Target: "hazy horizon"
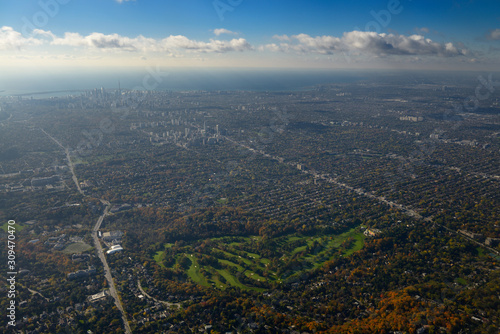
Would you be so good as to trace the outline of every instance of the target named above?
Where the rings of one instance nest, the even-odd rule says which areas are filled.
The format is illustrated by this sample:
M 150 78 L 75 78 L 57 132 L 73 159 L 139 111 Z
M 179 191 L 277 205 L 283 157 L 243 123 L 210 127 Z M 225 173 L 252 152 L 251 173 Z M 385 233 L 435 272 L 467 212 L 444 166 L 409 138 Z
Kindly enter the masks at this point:
M 147 67 L 139 69 L 115 71 L 117 70 L 77 72 L 44 74 L 45 73 L 15 74 L 5 75 L 0 78 L 0 96 L 4 96 L 28 94 L 51 95 L 61 95 L 58 92 L 88 90 L 102 87 L 106 89 L 118 89 L 119 85 L 122 89 L 143 90 L 167 90 L 172 91 L 195 90 L 210 90 L 279 91 L 310 89 L 315 86 L 325 84 L 350 83 L 362 80 L 374 81 L 397 80 L 402 82 L 408 78 L 410 83 L 423 83 L 432 84 L 434 79 L 443 80 L 454 80 L 458 78 L 471 82 L 480 75 L 487 76 L 493 72 L 477 71 L 424 71 L 406 70 L 402 71 L 372 70 L 328 70 L 306 69 L 282 69 L 272 70 L 260 68 L 251 70 L 245 69 L 216 69 L 212 68 L 198 69 L 166 69 Z
M 48 71 L 60 69 L 77 68 L 87 70 L 97 67 L 109 68 L 150 66 L 171 67 L 268 68 L 399 69 L 496 70 L 499 64 L 500 23 L 498 18 L 499 4 L 495 1 L 470 2 L 466 1 L 406 1 L 393 0 L 376 2 L 364 0 L 352 3 L 285 1 L 236 1 L 154 2 L 115 0 L 64 1 L 5 1 L 2 10 L 2 24 L 0 28 L 0 71 L 32 69 Z

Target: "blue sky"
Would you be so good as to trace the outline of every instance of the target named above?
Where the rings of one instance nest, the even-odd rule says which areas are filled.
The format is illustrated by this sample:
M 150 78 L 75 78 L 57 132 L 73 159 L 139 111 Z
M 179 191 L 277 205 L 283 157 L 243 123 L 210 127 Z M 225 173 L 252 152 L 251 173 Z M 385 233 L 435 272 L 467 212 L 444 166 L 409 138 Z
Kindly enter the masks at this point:
M 148 66 L 185 67 L 234 67 L 365 68 L 479 69 L 498 70 L 500 42 L 500 1 L 449 0 L 431 1 L 419 0 L 347 1 L 247 0 L 137 0 L 133 1 L 101 0 L 3 0 L 0 4 L 0 67 L 6 70 L 21 67 L 32 66 L 41 69 L 60 67 L 82 68 L 103 66 L 132 67 Z

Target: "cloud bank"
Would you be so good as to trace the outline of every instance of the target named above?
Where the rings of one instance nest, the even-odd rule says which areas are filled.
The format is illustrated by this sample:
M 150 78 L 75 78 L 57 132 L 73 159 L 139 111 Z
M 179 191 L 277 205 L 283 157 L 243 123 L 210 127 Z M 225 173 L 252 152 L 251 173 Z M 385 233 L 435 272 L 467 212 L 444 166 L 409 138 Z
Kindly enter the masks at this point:
M 421 35 L 413 35 L 407 36 L 403 35 L 379 33 L 373 32 L 354 31 L 344 33 L 342 37 L 326 36 L 321 36 L 313 37 L 306 34 L 302 34 L 290 36 L 275 36 L 275 38 L 283 42 L 278 44 L 274 43 L 266 45 L 264 48 L 272 51 L 310 53 L 329 55 L 339 52 L 352 52 L 362 54 L 369 54 L 382 56 L 391 55 L 398 55 L 402 56 L 409 55 L 421 55 L 450 57 L 467 55 L 470 52 L 464 48 L 460 49 L 451 43 L 441 43 L 435 42 Z
M 471 53 L 468 49 L 452 43 L 439 43 L 418 34 L 408 36 L 404 35 L 357 31 L 345 32 L 341 37 L 331 36 L 311 36 L 307 34 L 289 35 L 274 35 L 275 43 L 268 44 L 255 47 L 243 38 L 235 38 L 227 40 L 217 38 L 206 41 L 194 40 L 182 35 L 173 35 L 160 39 L 151 38 L 140 35 L 136 37 L 130 37 L 117 34 L 105 34 L 97 32 L 85 35 L 75 32 L 67 32 L 60 36 L 54 34 L 50 31 L 35 29 L 31 37 L 26 37 L 12 28 L 4 26 L 0 30 L 0 50 L 19 50 L 37 46 L 41 46 L 49 50 L 55 47 L 68 47 L 99 51 L 131 52 L 177 54 L 181 52 L 188 53 L 221 53 L 253 51 L 253 50 L 302 54 L 329 55 L 348 52 L 353 55 L 384 56 L 423 56 L 454 57 L 470 55 Z M 214 35 L 235 34 L 231 30 L 221 29 L 213 29 Z M 500 39 L 500 28 L 490 33 L 492 39 Z
M 244 38 L 237 38 L 229 40 L 210 39 L 208 42 L 193 40 L 181 35 L 171 35 L 163 39 L 158 39 L 148 38 L 141 35 L 133 38 L 116 34 L 104 34 L 95 32 L 85 36 L 75 32 L 67 32 L 62 36 L 57 36 L 50 31 L 46 31 L 39 29 L 34 29 L 32 37 L 26 38 L 20 33 L 15 31 L 10 27 L 2 27 L 0 30 L 0 50 L 19 49 L 32 45 L 64 46 L 75 47 L 98 50 L 109 50 L 133 52 L 171 52 L 175 50 L 184 50 L 189 52 L 208 53 L 242 52 L 254 49 Z
M 33 45 L 39 45 L 44 43 L 38 39 L 31 37 L 26 38 L 20 33 L 16 31 L 12 28 L 7 26 L 0 27 L 0 50 L 19 50 L 26 46 Z

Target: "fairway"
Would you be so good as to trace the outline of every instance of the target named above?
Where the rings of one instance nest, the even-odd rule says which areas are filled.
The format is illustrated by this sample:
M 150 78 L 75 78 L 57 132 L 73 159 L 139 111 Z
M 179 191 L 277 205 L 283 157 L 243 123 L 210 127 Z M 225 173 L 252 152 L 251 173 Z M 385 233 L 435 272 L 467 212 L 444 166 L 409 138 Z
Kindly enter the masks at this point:
M 200 267 L 196 259 L 196 257 L 191 254 L 186 254 L 187 258 L 191 260 L 191 264 L 188 270 L 187 271 L 188 276 L 195 282 L 201 285 L 206 286 L 210 286 L 210 285 L 204 275 L 200 273 Z
M 263 291 L 272 288 L 274 283 L 292 279 L 306 272 L 319 268 L 326 262 L 338 256 L 348 256 L 363 248 L 365 237 L 359 228 L 353 228 L 343 233 L 311 236 L 305 236 L 298 234 L 289 235 L 265 241 L 258 237 L 220 237 L 210 239 L 211 247 L 195 254 L 183 252 L 191 246 L 184 246 L 182 252 L 176 252 L 173 244 L 165 244 L 165 248 L 173 249 L 177 264 L 181 257 L 186 256 L 189 261 L 187 266 L 182 269 L 193 282 L 206 287 L 215 287 L 219 289 L 225 289 L 230 286 L 246 290 Z M 265 257 L 259 252 L 259 247 L 265 247 L 265 242 L 279 245 L 276 257 Z M 163 264 L 164 251 L 159 251 L 152 257 L 161 267 L 166 268 Z M 203 257 L 205 265 L 198 264 Z M 344 245 L 347 240 L 352 241 Z
M 235 277 L 226 270 L 217 270 L 218 273 L 226 279 L 227 283 L 231 285 L 232 286 L 238 287 L 243 289 L 248 288 L 242 284 L 238 281 L 236 277 Z
M 8 222 L 5 222 L 1 227 L 4 232 L 7 232 L 8 230 L 8 226 L 13 226 L 15 228 L 15 232 L 18 232 L 23 230 L 24 228 L 25 227 L 16 222 L 14 225 L 9 225 Z M 11 227 L 10 231 L 13 231 Z
M 153 257 L 153 258 L 161 267 L 165 268 L 164 264 L 162 262 L 164 251 L 158 251 Z
M 66 254 L 82 253 L 92 249 L 92 246 L 88 244 L 80 242 L 76 242 L 78 243 L 73 243 L 68 245 L 62 252 Z

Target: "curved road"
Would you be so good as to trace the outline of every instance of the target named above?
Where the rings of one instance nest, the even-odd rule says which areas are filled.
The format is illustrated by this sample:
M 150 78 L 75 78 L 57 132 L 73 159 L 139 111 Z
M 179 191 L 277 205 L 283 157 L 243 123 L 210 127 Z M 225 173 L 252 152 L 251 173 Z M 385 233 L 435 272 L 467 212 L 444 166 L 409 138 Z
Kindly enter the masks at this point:
M 180 307 L 180 303 L 172 303 L 164 301 L 159 300 L 151 296 L 143 290 L 143 289 L 141 285 L 140 280 L 139 278 L 137 282 L 138 286 L 138 287 L 142 294 L 146 296 L 147 298 L 151 299 L 156 302 L 161 303 L 168 306 L 168 307 L 177 306 L 179 309 Z

